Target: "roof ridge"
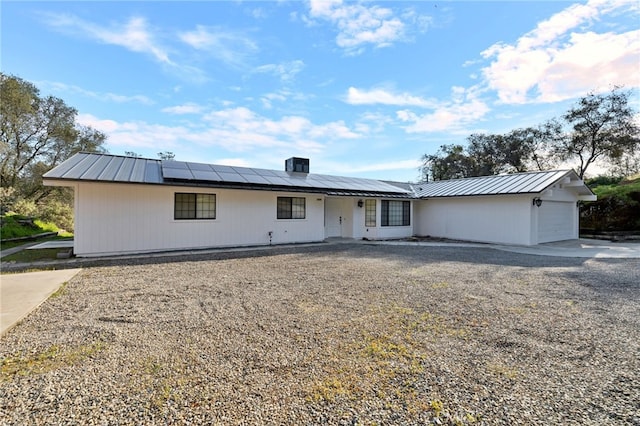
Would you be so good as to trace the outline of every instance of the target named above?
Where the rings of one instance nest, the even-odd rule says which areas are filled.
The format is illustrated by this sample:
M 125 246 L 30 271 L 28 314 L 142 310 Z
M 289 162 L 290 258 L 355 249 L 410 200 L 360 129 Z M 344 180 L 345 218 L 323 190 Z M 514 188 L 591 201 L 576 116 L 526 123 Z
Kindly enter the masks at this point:
M 517 175 L 520 176 L 528 174 L 556 173 L 559 172 L 569 172 L 573 169 L 552 169 L 550 170 L 546 170 L 530 171 L 498 174 L 479 176 L 475 176 L 458 178 L 438 180 L 426 181 L 414 183 L 412 184 L 415 185 L 432 184 L 442 182 L 452 182 L 464 180 L 477 179 L 485 179 L 502 177 L 515 176 Z

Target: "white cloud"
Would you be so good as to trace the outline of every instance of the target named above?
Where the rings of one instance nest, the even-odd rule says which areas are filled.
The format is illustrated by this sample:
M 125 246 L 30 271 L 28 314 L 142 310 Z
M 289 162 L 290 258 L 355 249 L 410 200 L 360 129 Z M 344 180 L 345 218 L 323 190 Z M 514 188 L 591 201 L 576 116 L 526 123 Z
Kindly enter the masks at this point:
M 202 112 L 203 107 L 197 104 L 193 103 L 185 103 L 187 104 L 178 105 L 170 107 L 162 108 L 162 112 L 179 115 L 186 114 L 197 114 Z
M 101 101 L 107 102 L 124 103 L 138 103 L 146 105 L 150 105 L 154 104 L 154 101 L 145 95 L 125 95 L 108 92 L 96 92 L 84 89 L 78 86 L 68 84 L 59 82 L 43 82 L 39 84 L 46 87 L 49 90 L 53 92 L 74 93 L 78 94 Z
M 408 94 L 409 93 L 393 93 L 390 91 L 383 89 L 362 90 L 351 86 L 348 90 L 345 101 L 349 104 L 356 105 L 379 104 L 385 105 L 408 106 L 415 106 L 428 108 L 436 105 L 435 101 L 426 99 Z
M 370 164 L 359 166 L 346 166 L 341 170 L 348 170 L 356 173 L 378 171 L 398 170 L 413 169 L 418 169 L 422 163 L 418 160 L 412 159 L 410 160 L 402 160 L 387 162 Z
M 109 27 L 105 27 L 93 22 L 86 21 L 76 16 L 67 14 L 46 13 L 42 15 L 48 25 L 55 28 L 91 38 L 106 44 L 118 45 L 132 51 L 149 54 L 162 63 L 169 64 L 173 64 L 167 52 L 155 39 L 154 35 L 148 27 L 146 20 L 142 17 L 133 17 L 124 23 L 114 23 Z
M 302 60 L 292 60 L 294 61 L 285 62 L 278 64 L 268 64 L 260 66 L 254 69 L 254 73 L 265 73 L 274 75 L 284 82 L 292 80 L 299 72 L 301 72 L 305 65 Z
M 398 14 L 389 8 L 376 6 L 368 6 L 362 3 L 344 3 L 340 0 L 310 0 L 309 5 L 309 18 L 314 19 L 321 19 L 329 22 L 336 26 L 338 33 L 336 37 L 336 44 L 351 54 L 362 53 L 364 45 L 372 45 L 379 48 L 389 46 L 398 41 L 405 41 L 409 39 L 410 25 L 418 31 L 425 31 L 431 19 L 424 16 L 419 16 L 410 10 Z
M 151 149 L 173 149 L 179 146 L 180 142 L 186 142 L 194 140 L 190 129 L 183 126 L 171 126 L 152 124 L 140 121 L 120 122 L 107 119 L 101 119 L 89 114 L 79 114 L 77 118 L 78 124 L 89 126 L 106 134 L 107 136 L 107 144 L 120 147 L 124 149 L 148 148 Z
M 90 22 L 73 15 L 50 13 L 42 13 L 41 16 L 46 24 L 60 31 L 67 32 L 80 37 L 85 37 L 106 44 L 119 46 L 131 51 L 148 55 L 164 66 L 168 70 L 176 74 L 181 78 L 197 82 L 202 82 L 206 80 L 204 72 L 196 67 L 180 64 L 171 59 L 168 50 L 157 40 L 157 36 L 147 23 L 146 19 L 142 17 L 133 17 L 123 23 L 113 23 L 107 27 L 94 22 Z
M 469 89 L 465 89 L 460 87 L 453 87 L 452 92 L 451 101 L 440 103 L 432 112 L 420 115 L 408 110 L 403 110 L 397 111 L 396 116 L 402 122 L 411 123 L 404 129 L 409 133 L 438 132 L 442 132 L 446 131 L 453 132 L 462 130 L 463 128 L 483 118 L 489 111 L 489 107 L 481 100 L 477 98 L 473 88 Z
M 314 141 L 320 138 L 324 140 L 351 139 L 360 137 L 360 135 L 351 130 L 341 121 L 332 122 L 320 125 L 314 124 L 306 117 L 294 116 L 286 116 L 278 120 L 272 120 L 259 115 L 245 107 L 236 107 L 238 108 L 215 111 L 204 116 L 205 121 L 218 129 L 241 135 L 253 135 L 258 140 L 265 140 L 276 136 L 278 141 L 290 140 L 289 141 L 301 140 Z M 310 145 L 322 146 L 320 141 Z
M 178 34 L 180 40 L 193 48 L 197 50 L 205 51 L 210 55 L 228 65 L 235 67 L 244 67 L 251 58 L 259 49 L 257 44 L 250 38 L 240 33 L 224 30 L 220 28 L 211 28 L 200 25 L 197 25 L 195 30 L 186 32 L 182 32 Z
M 580 96 L 592 90 L 607 90 L 613 85 L 640 87 L 640 75 L 637 70 L 640 56 L 640 30 L 634 30 L 617 33 L 613 32 L 599 33 L 583 30 L 609 13 L 624 11 L 633 14 L 638 14 L 638 3 L 633 0 L 611 1 L 592 0 L 585 4 L 575 4 L 539 23 L 536 28 L 518 39 L 515 44 L 498 43 L 481 52 L 484 58 L 492 60 L 491 64 L 482 70 L 484 77 L 490 88 L 496 90 L 501 103 L 520 104 L 531 102 L 553 102 Z
M 315 124 L 305 117 L 297 116 L 285 116 L 277 120 L 264 117 L 244 107 L 212 111 L 206 114 L 196 124 L 171 126 L 135 121 L 119 122 L 112 120 L 98 118 L 89 114 L 78 115 L 78 123 L 90 126 L 107 134 L 107 144 L 128 149 L 144 148 L 173 150 L 183 144 L 192 146 L 219 147 L 231 152 L 254 152 L 266 149 L 270 151 L 275 150 L 288 156 L 292 151 L 310 154 L 323 152 L 327 144 L 333 141 L 359 138 L 361 135 L 348 127 L 343 121 L 338 121 L 321 124 Z
M 269 109 L 273 108 L 273 101 L 276 101 L 283 102 L 287 100 L 288 93 L 286 92 L 281 92 L 277 93 L 270 93 L 263 95 L 260 99 L 262 103 L 264 108 Z

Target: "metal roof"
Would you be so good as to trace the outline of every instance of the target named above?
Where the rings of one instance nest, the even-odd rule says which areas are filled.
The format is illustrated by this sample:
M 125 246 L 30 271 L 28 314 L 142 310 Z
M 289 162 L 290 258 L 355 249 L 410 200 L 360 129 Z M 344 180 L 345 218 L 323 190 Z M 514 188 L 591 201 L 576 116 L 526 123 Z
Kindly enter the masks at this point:
M 377 196 L 403 197 L 412 198 L 414 192 L 378 180 L 370 179 L 282 171 L 178 161 L 172 161 L 138 158 L 96 153 L 78 153 L 42 176 L 47 180 L 112 182 L 221 187 L 248 189 L 281 190 L 319 192 L 335 195 L 354 195 L 365 196 L 369 194 Z
M 557 183 L 562 183 L 574 188 L 579 195 L 593 196 L 592 191 L 585 185 L 573 170 L 555 170 L 551 171 L 529 172 L 522 173 L 468 178 L 449 180 L 428 182 L 412 185 L 417 198 L 429 198 L 487 195 L 540 193 Z
M 139 158 L 95 153 L 78 153 L 45 174 L 43 178 L 49 181 L 86 181 L 215 187 L 321 193 L 328 195 L 344 196 L 404 198 L 431 198 L 487 195 L 541 193 L 557 183 L 570 187 L 586 200 L 595 196 L 573 170 L 562 170 L 519 173 L 410 184 L 369 179 L 230 166 L 178 161 Z

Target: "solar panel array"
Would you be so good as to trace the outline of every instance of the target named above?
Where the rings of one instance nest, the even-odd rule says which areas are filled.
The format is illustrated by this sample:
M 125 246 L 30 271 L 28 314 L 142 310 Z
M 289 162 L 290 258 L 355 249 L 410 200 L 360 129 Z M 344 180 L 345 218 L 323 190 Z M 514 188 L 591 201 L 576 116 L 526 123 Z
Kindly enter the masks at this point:
M 429 182 L 414 185 L 414 190 L 419 198 L 451 197 L 458 196 L 487 195 L 531 193 L 540 193 L 571 172 L 566 170 L 558 170 L 556 171 L 551 171 L 511 174 L 449 180 Z
M 312 174 L 272 170 L 268 169 L 227 166 L 179 161 L 162 161 L 162 175 L 166 180 L 210 182 L 237 184 L 261 185 L 273 187 L 285 187 L 329 190 L 362 191 L 381 193 L 398 193 L 413 196 L 412 192 L 378 180 L 318 174 Z

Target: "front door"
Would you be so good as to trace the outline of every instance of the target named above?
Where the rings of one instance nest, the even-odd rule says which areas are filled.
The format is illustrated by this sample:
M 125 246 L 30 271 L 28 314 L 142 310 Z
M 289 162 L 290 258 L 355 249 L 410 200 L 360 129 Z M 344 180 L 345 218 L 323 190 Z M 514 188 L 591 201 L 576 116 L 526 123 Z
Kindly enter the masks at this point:
M 325 238 L 336 237 L 349 237 L 349 215 L 350 211 L 346 208 L 349 206 L 348 199 L 338 198 L 331 198 L 329 197 L 325 199 Z

